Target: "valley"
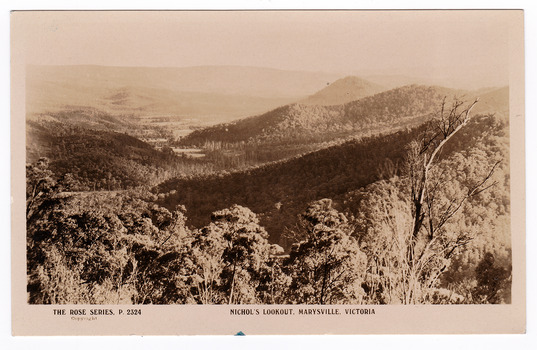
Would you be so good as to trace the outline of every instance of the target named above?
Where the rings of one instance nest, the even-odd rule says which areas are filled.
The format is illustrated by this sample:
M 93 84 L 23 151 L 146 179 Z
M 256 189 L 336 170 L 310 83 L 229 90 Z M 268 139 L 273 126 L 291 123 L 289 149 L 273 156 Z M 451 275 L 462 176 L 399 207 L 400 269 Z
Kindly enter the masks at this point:
M 300 272 L 315 274 L 304 262 L 322 258 L 315 249 L 334 251 L 334 271 L 361 271 L 348 279 L 362 281 L 344 296 L 337 293 L 347 282 L 338 281 L 329 302 L 382 303 L 408 303 L 401 289 L 407 282 L 385 272 L 409 263 L 392 244 L 407 245 L 421 255 L 432 254 L 420 277 L 435 288 L 425 287 L 414 302 L 433 303 L 476 303 L 483 298 L 508 303 L 507 286 L 497 287 L 496 294 L 465 288 L 463 281 L 472 281 L 472 288 L 479 288 L 475 272 L 490 252 L 505 271 L 510 271 L 509 192 L 509 87 L 488 88 L 472 91 L 424 85 L 383 86 L 355 76 L 273 70 L 244 67 L 136 68 L 77 66 L 69 67 L 34 67 L 28 78 L 26 133 L 28 240 L 32 270 L 29 286 L 34 302 L 53 302 L 39 284 L 54 277 L 38 275 L 52 266 L 41 263 L 53 259 L 64 246 L 77 252 L 98 241 L 80 260 L 66 255 L 81 273 L 74 277 L 89 281 L 103 292 L 102 299 L 82 299 L 86 302 L 109 301 L 107 287 L 135 303 L 223 303 L 237 272 L 228 268 L 239 263 L 246 293 L 229 297 L 245 303 L 320 303 L 317 297 L 294 294 L 290 283 L 298 283 Z M 415 197 L 421 180 L 427 188 L 426 211 Z M 412 221 L 421 220 L 414 234 L 417 244 L 404 241 Z M 431 178 L 421 178 L 423 159 L 432 157 Z M 220 277 L 203 274 L 213 265 L 222 270 Z M 215 283 L 212 292 L 195 283 Z M 92 264 L 100 253 L 107 262 Z M 104 286 L 112 280 L 124 289 Z M 88 293 L 79 284 L 81 299 Z M 108 266 L 101 272 L 96 266 Z M 121 264 L 121 273 L 113 269 Z

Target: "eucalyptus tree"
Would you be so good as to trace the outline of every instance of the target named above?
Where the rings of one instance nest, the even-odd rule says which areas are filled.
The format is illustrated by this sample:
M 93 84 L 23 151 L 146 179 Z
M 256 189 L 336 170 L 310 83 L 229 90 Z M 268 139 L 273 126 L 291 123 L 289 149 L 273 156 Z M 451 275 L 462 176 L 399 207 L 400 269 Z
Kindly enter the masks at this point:
M 358 243 L 352 234 L 353 230 L 345 216 L 332 207 L 332 202 L 329 198 L 312 203 L 300 217 L 300 224 L 301 230 L 297 233 L 301 240 L 292 246 L 289 258 L 286 264 L 286 269 L 291 279 L 288 295 L 289 303 L 313 304 L 360 303 L 364 292 L 361 286 L 366 266 L 366 255 L 359 250 Z

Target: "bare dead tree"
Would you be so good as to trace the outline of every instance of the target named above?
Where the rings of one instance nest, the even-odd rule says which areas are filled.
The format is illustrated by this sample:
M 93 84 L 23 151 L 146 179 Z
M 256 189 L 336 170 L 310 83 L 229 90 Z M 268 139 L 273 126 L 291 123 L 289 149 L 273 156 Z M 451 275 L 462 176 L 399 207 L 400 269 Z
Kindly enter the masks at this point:
M 455 100 L 450 108 L 446 109 L 446 100 L 444 99 L 438 116 L 429 124 L 420 141 L 412 144 L 407 158 L 412 211 L 412 225 L 407 241 L 406 263 L 403 269 L 405 288 L 404 303 L 416 303 L 422 295 L 419 290 L 423 287 L 431 288 L 448 265 L 446 262 L 456 253 L 457 249 L 468 244 L 472 238 L 463 233 L 457 234 L 455 238 L 448 239 L 442 231 L 446 224 L 462 209 L 465 202 L 470 198 L 488 189 L 495 184 L 489 181 L 500 161 L 496 163 L 484 177 L 468 187 L 467 192 L 456 198 L 451 198 L 447 205 L 441 206 L 437 205 L 437 197 L 442 186 L 449 186 L 449 183 L 443 183 L 442 176 L 431 179 L 431 172 L 438 163 L 438 155 L 449 140 L 469 122 L 471 109 L 478 103 L 478 99 L 463 109 L 463 101 Z

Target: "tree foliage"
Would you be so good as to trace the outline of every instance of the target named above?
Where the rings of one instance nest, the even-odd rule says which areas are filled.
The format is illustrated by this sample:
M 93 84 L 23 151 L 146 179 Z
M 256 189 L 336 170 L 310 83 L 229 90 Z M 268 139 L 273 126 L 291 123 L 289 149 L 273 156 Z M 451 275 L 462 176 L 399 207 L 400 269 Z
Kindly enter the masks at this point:
M 238 304 L 259 302 L 258 287 L 260 286 L 263 272 L 268 268 L 266 264 L 269 259 L 270 245 L 267 240 L 267 233 L 258 223 L 256 215 L 247 208 L 236 205 L 230 208 L 215 212 L 212 216 L 212 222 L 195 234 L 192 244 L 191 257 L 194 269 L 191 277 L 196 302 L 205 304 L 218 303 Z
M 366 264 L 366 257 L 359 249 L 356 240 L 351 234 L 352 230 L 344 215 L 335 210 L 332 206 L 332 200 L 326 199 L 312 203 L 301 216 L 301 240 L 293 246 L 285 266 L 289 273 L 291 280 L 289 300 L 294 303 L 307 304 L 327 304 L 360 303 L 363 291 L 361 286 Z

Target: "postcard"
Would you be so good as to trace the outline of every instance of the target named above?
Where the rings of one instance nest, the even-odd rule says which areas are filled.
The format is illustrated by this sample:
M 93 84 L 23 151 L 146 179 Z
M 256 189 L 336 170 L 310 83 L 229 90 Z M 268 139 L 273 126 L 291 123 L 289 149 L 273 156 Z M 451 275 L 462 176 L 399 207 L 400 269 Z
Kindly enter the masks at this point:
M 176 335 L 524 333 L 525 327 L 524 27 L 522 10 L 435 10 L 397 11 L 321 10 L 303 11 L 15 11 L 11 13 L 12 275 L 12 327 L 14 335 Z

